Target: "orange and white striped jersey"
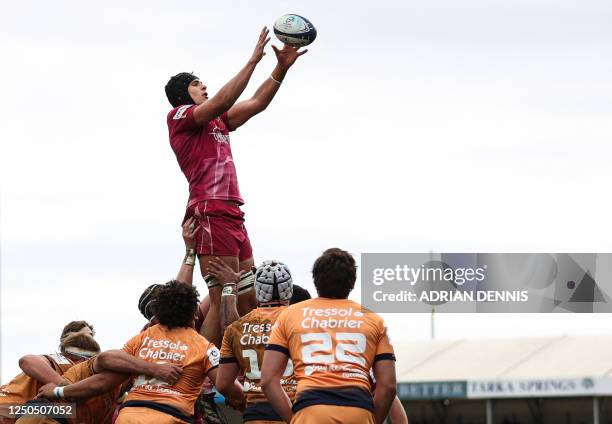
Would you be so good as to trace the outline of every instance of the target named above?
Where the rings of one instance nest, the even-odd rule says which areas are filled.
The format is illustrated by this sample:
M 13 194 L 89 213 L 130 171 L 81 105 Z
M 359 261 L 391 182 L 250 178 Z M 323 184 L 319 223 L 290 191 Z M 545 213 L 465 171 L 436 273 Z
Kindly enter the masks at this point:
M 290 306 L 280 314 L 273 328 L 267 349 L 282 352 L 292 360 L 297 381 L 297 392 L 294 411 L 316 404 L 322 404 L 342 406 L 355 406 L 373 410 L 370 376 L 370 369 L 377 360 L 395 360 L 394 352 L 389 340 L 384 322 L 380 316 L 363 308 L 360 304 L 347 299 L 332 299 L 319 297 Z
M 248 405 L 256 403 L 268 402 L 262 391 L 260 382 L 261 376 L 260 370 L 266 345 L 273 325 L 280 314 L 287 306 L 278 306 L 274 307 L 259 307 L 234 322 L 226 329 L 222 343 L 220 363 L 237 363 L 240 369 L 240 373 L 245 375 L 244 390 Z M 297 383 L 293 374 L 293 367 L 290 361 L 281 380 L 281 385 L 292 401 L 295 395 Z
M 188 416 L 193 415 L 194 405 L 208 372 L 218 366 L 219 358 L 219 350 L 211 343 L 192 328 L 175 328 L 171 330 L 164 326 L 157 324 L 143 331 L 127 342 L 123 349 L 127 353 L 149 362 L 160 363 L 173 363 L 183 366 L 183 372 L 177 383 L 172 385 L 160 380 L 142 374 L 135 379 L 126 401 L 148 401 L 168 405 L 181 411 Z

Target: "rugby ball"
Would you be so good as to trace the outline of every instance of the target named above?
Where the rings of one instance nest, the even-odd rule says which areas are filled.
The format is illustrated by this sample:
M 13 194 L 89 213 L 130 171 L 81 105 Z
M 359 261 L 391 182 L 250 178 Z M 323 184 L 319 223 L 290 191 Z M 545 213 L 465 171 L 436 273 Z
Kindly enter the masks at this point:
M 293 47 L 302 47 L 310 44 L 316 39 L 317 32 L 312 23 L 307 19 L 301 16 L 294 14 L 286 14 L 276 20 L 273 26 L 274 32 L 277 38 L 283 43 Z

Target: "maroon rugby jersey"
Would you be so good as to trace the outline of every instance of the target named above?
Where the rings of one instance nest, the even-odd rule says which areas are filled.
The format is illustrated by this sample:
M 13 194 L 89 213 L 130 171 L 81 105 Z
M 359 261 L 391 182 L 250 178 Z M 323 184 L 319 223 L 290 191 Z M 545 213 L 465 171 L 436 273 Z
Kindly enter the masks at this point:
M 183 105 L 171 110 L 167 117 L 169 132 L 170 144 L 176 156 L 181 169 L 189 183 L 189 205 L 205 200 L 229 200 L 244 204 L 239 190 L 236 172 L 230 145 L 227 112 L 201 126 L 196 124 L 193 114 L 196 105 Z

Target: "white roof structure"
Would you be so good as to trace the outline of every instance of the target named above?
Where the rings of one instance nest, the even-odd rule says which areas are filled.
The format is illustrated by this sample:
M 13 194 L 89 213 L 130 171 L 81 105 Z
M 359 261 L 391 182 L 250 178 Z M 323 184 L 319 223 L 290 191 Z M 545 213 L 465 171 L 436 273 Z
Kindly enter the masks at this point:
M 501 339 L 465 340 L 442 340 L 395 343 L 397 377 L 398 383 L 405 382 L 468 380 L 476 380 L 552 378 L 612 377 L 612 336 L 560 336 L 558 337 Z

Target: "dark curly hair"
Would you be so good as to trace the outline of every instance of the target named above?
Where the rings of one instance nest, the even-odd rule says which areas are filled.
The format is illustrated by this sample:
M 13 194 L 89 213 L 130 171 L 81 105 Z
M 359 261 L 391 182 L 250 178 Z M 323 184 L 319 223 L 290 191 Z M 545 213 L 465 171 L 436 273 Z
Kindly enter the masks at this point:
M 293 291 L 292 296 L 290 300 L 290 304 L 292 305 L 296 303 L 298 303 L 305 300 L 311 299 L 311 295 L 310 294 L 307 290 L 296 284 L 293 284 Z
M 354 259 L 352 255 L 346 251 L 336 248 L 329 248 L 314 263 L 312 271 L 314 282 L 318 295 L 322 297 L 343 299 L 348 298 L 349 293 L 353 290 L 356 279 L 356 271 L 357 267 Z
M 164 285 L 155 290 L 154 302 L 152 306 L 154 313 L 160 324 L 165 326 L 171 329 L 181 327 L 192 327 L 199 302 L 198 298 L 199 294 L 197 290 L 194 286 L 172 280 Z

